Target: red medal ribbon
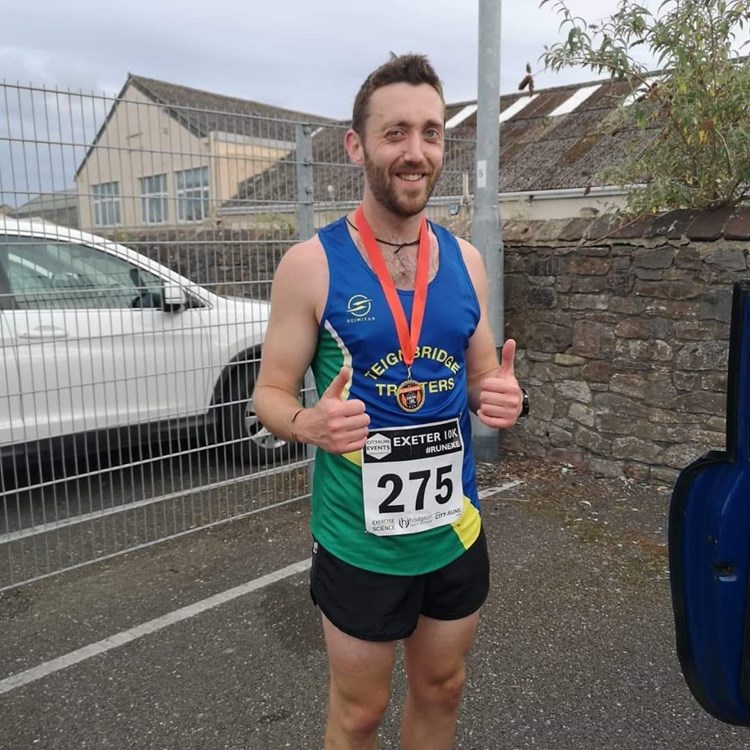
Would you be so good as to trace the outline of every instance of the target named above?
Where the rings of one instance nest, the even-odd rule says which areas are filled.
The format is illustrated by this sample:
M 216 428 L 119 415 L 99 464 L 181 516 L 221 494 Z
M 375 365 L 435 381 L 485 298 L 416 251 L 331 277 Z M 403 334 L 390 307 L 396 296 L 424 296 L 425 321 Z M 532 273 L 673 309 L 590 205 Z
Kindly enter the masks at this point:
M 404 361 L 409 371 L 413 362 L 423 321 L 427 295 L 429 268 L 430 242 L 426 219 L 423 217 L 420 227 L 415 291 L 411 317 L 411 326 L 407 325 L 405 314 L 394 283 L 383 258 L 373 233 L 364 215 L 361 204 L 355 211 L 354 220 L 369 260 L 382 288 L 393 317 Z

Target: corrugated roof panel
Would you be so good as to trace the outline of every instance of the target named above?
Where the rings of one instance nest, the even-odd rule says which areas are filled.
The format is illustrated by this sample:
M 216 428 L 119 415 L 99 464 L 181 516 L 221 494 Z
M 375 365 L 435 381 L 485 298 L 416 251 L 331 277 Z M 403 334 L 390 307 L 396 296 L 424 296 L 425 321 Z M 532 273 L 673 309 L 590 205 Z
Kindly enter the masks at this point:
M 663 79 L 660 75 L 659 77 L 653 77 L 649 78 L 623 100 L 622 105 L 624 107 L 630 106 L 636 102 L 641 97 L 648 93 L 652 86 L 658 85 Z
M 518 99 L 500 113 L 499 120 L 499 124 L 505 122 L 513 117 L 520 112 L 531 102 L 539 96 L 538 94 L 534 94 L 527 97 L 522 97 Z
M 450 129 L 460 124 L 477 111 L 477 104 L 469 104 L 464 107 L 449 120 L 445 124 L 446 129 Z
M 596 85 L 585 87 L 578 90 L 563 103 L 550 113 L 551 117 L 567 114 L 574 111 L 578 106 L 584 102 L 598 90 L 601 88 L 601 83 Z

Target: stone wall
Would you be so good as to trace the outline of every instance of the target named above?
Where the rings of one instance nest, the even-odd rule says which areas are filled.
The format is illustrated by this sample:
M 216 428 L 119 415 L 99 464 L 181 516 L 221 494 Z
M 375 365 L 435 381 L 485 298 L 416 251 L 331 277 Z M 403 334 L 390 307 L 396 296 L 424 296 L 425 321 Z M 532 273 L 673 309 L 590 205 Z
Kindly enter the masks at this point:
M 502 437 L 504 448 L 583 466 L 603 475 L 672 483 L 679 469 L 709 449 L 724 449 L 726 370 L 733 281 L 749 278 L 750 209 L 697 215 L 679 211 L 648 221 L 626 224 L 611 218 L 546 221 L 508 221 L 504 223 L 506 334 L 518 341 L 517 374 L 531 392 L 531 416 Z M 190 278 L 222 294 L 267 297 L 273 273 L 282 254 L 293 242 L 289 228 L 274 227 L 264 230 L 196 229 L 144 231 L 116 238 Z
M 647 221 L 626 224 L 613 218 L 543 222 L 505 222 L 503 232 L 505 251 L 506 335 L 518 340 L 517 375 L 530 392 L 531 416 L 502 438 L 505 448 L 583 466 L 603 475 L 672 483 L 680 469 L 709 449 L 724 449 L 728 344 L 733 282 L 749 278 L 750 210 L 696 214 L 680 211 Z

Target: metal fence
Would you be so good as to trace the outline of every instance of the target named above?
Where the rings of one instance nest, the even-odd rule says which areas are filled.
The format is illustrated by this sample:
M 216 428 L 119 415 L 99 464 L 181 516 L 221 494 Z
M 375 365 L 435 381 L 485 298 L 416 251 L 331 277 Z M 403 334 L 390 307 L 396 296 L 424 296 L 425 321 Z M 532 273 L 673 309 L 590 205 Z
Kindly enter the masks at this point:
M 3 83 L 0 87 L 0 567 L 0 590 L 309 496 L 309 457 L 304 450 L 277 442 L 255 419 L 251 396 L 268 315 L 268 297 L 274 269 L 285 249 L 356 205 L 362 189 L 362 172 L 349 163 L 342 143 L 346 126 L 313 118 L 259 114 L 263 107 L 219 97 L 194 102 L 182 87 L 151 89 L 133 82 L 117 98 Z M 428 211 L 431 217 L 467 236 L 474 143 L 452 139 L 446 146 L 446 166 Z M 310 378 L 303 397 L 314 399 Z

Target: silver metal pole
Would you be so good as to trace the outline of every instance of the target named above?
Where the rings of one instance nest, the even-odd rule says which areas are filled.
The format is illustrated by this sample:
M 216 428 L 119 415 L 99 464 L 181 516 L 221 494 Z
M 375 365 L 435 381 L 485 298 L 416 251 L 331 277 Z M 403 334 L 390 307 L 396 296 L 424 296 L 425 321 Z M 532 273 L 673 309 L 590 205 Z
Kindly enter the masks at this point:
M 315 232 L 314 210 L 312 132 L 312 127 L 307 124 L 297 124 L 295 128 L 297 161 L 296 165 L 297 187 L 297 200 L 298 238 L 301 242 L 314 236 Z M 310 369 L 305 376 L 302 395 L 302 406 L 311 407 L 317 402 L 314 380 Z M 307 445 L 305 453 L 310 462 L 308 469 L 311 484 L 315 449 L 312 445 Z
M 476 184 L 472 230 L 472 242 L 482 254 L 487 271 L 489 288 L 488 315 L 490 326 L 498 346 L 504 342 L 504 310 L 503 249 L 501 235 L 498 194 L 499 186 L 499 148 L 501 0 L 479 0 L 478 69 Z M 473 417 L 473 441 L 475 458 L 479 461 L 495 461 L 499 455 L 500 439 L 499 432 L 486 427 Z
M 295 127 L 296 135 L 296 148 L 297 158 L 296 167 L 298 211 L 298 237 L 300 241 L 310 239 L 314 234 L 313 172 L 311 125 L 298 123 Z

